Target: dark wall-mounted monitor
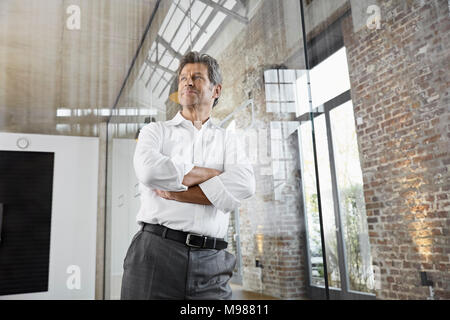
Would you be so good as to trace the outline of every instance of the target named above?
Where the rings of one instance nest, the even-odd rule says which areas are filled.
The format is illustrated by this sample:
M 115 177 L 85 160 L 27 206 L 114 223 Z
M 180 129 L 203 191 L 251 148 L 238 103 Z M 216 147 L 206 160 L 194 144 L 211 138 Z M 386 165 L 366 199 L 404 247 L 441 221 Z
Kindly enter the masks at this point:
M 0 151 L 0 227 L 0 295 L 18 294 L 48 291 L 51 227 L 52 197 L 54 166 L 54 153 L 42 152 Z

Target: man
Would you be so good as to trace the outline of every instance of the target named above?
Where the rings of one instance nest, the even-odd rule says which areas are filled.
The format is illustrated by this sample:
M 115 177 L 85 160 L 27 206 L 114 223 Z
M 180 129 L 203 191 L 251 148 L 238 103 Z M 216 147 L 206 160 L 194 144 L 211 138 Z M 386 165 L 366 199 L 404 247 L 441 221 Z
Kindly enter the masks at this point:
M 124 261 L 121 299 L 231 299 L 231 290 L 228 283 L 236 262 L 235 256 L 224 250 L 228 244 L 224 241 L 228 228 L 229 212 L 239 207 L 241 200 L 251 197 L 255 191 L 255 181 L 252 167 L 235 137 L 212 123 L 210 117 L 212 109 L 217 103 L 222 89 L 222 79 L 217 61 L 208 55 L 191 52 L 182 57 L 178 71 L 178 96 L 182 109 L 171 121 L 151 123 L 143 127 L 140 133 L 134 157 L 135 170 L 141 193 L 141 207 L 136 219 L 143 227 L 133 238 Z

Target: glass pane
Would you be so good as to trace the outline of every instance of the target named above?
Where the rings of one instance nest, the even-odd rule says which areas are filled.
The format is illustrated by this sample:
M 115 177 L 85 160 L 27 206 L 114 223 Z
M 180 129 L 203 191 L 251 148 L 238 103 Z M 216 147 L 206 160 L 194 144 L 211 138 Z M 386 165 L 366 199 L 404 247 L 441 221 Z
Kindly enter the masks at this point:
M 319 106 L 350 89 L 350 84 L 346 53 L 346 49 L 344 47 L 316 66 L 310 71 L 311 91 L 313 106 L 314 108 Z
M 303 197 L 305 216 L 305 223 L 307 227 L 307 242 L 309 254 L 309 270 L 311 282 L 312 285 L 324 285 L 324 280 L 323 263 L 321 241 L 317 197 L 316 180 L 314 170 L 314 162 L 312 142 L 311 122 L 303 122 L 299 129 L 300 156 L 301 164 L 301 172 L 303 192 Z
M 349 284 L 349 290 L 368 292 L 373 292 L 374 286 L 374 277 L 372 267 L 368 234 L 367 220 L 363 190 L 363 181 L 356 137 L 356 130 L 354 122 L 353 107 L 351 100 L 341 106 L 332 110 L 330 113 L 337 182 L 339 193 L 340 212 L 345 242 L 345 250 Z
M 312 142 L 311 124 L 308 122 L 302 124 L 300 129 L 301 143 L 302 172 L 304 197 L 307 225 L 308 239 L 308 243 L 310 255 L 310 266 L 311 284 L 316 285 L 324 285 L 323 261 L 320 234 L 319 213 L 318 209 L 314 162 Z M 334 209 L 328 151 L 325 121 L 324 114 L 315 119 L 315 130 L 318 160 L 319 180 L 321 196 L 322 212 L 325 236 L 325 243 L 328 277 L 328 282 L 330 287 L 341 288 L 338 256 Z
M 210 114 L 212 122 L 223 128 L 232 128 L 242 141 L 255 174 L 257 189 L 254 198 L 242 201 L 239 208 L 240 230 L 233 230 L 235 218 L 231 213 L 228 220 L 228 234 L 242 234 L 241 238 L 230 237 L 229 252 L 237 255 L 239 246 L 243 249 L 240 273 L 234 272 L 234 283 L 238 282 L 236 275 L 242 275 L 242 283 L 246 291 L 255 291 L 279 298 L 296 299 L 306 297 L 305 254 L 304 229 L 299 197 L 301 181 L 299 177 L 297 129 L 299 125 L 296 117 L 298 98 L 297 83 L 305 67 L 300 34 L 300 5 L 298 0 L 250 1 L 218 0 L 214 6 L 197 0 L 172 1 L 161 1 L 137 58 L 115 109 L 139 108 L 139 118 L 118 112 L 109 120 L 108 143 L 108 233 L 106 286 L 108 297 L 114 299 L 120 294 L 123 269 L 121 265 L 135 230 L 137 214 L 145 205 L 133 206 L 142 198 L 127 191 L 135 181 L 135 174 L 128 169 L 132 166 L 133 144 L 137 131 L 120 125 L 136 122 L 141 129 L 147 122 L 172 120 L 182 107 L 177 100 L 178 80 L 176 72 L 183 55 L 189 48 L 211 55 L 219 64 L 222 77 L 222 95 Z M 141 56 L 152 58 L 143 69 Z M 224 14 L 219 6 L 230 9 L 234 14 Z M 203 166 L 208 167 L 210 161 L 205 161 Z M 306 98 L 302 91 L 300 99 Z M 187 10 L 192 2 L 192 11 Z M 144 116 L 145 110 L 152 113 Z M 189 27 L 194 28 L 189 35 Z
M 222 95 L 210 115 L 215 124 L 229 124 L 245 144 L 256 176 L 256 193 L 253 198 L 242 200 L 239 210 L 242 257 L 242 281 L 244 289 L 284 299 L 310 298 L 309 292 L 325 293 L 321 287 L 311 288 L 306 272 L 312 271 L 314 284 L 324 283 L 318 231 L 316 178 L 321 181 L 331 283 L 342 288 L 339 298 L 366 297 L 373 291 L 378 299 L 450 299 L 449 288 L 449 146 L 448 70 L 450 18 L 448 1 L 246 0 L 136 0 L 32 1 L 0 0 L 0 152 L 55 152 L 54 177 L 66 181 L 62 188 L 55 179 L 51 237 L 65 250 L 63 255 L 50 253 L 50 264 L 63 263 L 49 269 L 49 292 L 38 294 L 42 298 L 119 299 L 124 259 L 135 232 L 142 197 L 149 193 L 136 178 L 132 162 L 136 137 L 148 123 L 172 120 L 179 111 L 177 70 L 184 54 L 193 48 L 218 60 L 222 76 Z M 315 177 L 311 144 L 311 125 L 291 131 L 291 124 L 306 122 L 312 105 L 338 108 L 327 115 L 327 135 L 335 140 L 326 142 L 322 117 L 316 120 L 320 176 Z M 80 266 L 80 290 L 71 290 L 64 281 L 52 281 L 59 271 L 65 272 L 69 266 Z M 330 213 L 338 213 L 340 268 L 336 269 L 333 261 L 334 221 Z M 8 216 L 14 208 L 4 205 L 0 251 L 8 249 Z M 5 271 L 3 262 L 9 264 L 14 257 L 0 254 L 0 277 Z M 433 290 L 420 282 L 422 270 L 433 283 Z M 1 193 L 5 178 L 0 169 L 0 203 L 8 202 Z M 328 170 L 332 173 L 334 209 L 331 201 Z M 353 107 L 343 104 L 345 97 L 350 89 Z M 327 149 L 333 145 L 335 159 L 328 161 Z M 33 225 L 34 232 L 44 234 L 43 226 Z M 36 257 L 48 260 L 46 252 L 35 252 Z M 185 147 L 192 147 L 185 134 L 181 140 Z M 53 237 L 54 231 L 65 236 L 63 241 Z M 14 299 L 36 297 L 33 292 L 27 297 L 14 295 Z M 84 222 L 81 229 L 71 219 Z M 156 207 L 148 204 L 142 212 Z M 20 183 L 20 177 L 7 182 Z M 308 263 L 307 250 L 313 257 Z M 27 170 L 37 166 L 30 162 Z M 18 268 L 30 267 L 23 262 Z M 64 141 L 64 150 L 57 141 Z M 299 154 L 303 163 L 299 169 Z
M 298 74 L 296 82 L 296 96 L 297 94 L 296 100 L 297 98 L 296 115 L 297 117 L 310 111 L 309 96 L 308 91 L 308 87 L 307 70 L 300 70 L 296 73 Z
M 340 287 L 340 279 L 336 232 L 335 217 L 335 211 L 332 190 L 332 186 L 327 138 L 325 116 L 323 113 L 314 120 L 317 155 L 321 201 L 324 229 L 325 235 L 326 253 L 329 282 L 330 287 Z

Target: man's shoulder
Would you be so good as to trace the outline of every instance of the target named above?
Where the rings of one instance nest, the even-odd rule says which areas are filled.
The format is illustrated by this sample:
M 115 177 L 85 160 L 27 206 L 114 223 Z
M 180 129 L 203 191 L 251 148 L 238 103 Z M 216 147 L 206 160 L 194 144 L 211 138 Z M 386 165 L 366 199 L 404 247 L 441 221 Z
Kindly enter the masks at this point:
M 173 124 L 173 119 L 169 120 L 161 120 L 155 121 L 145 124 L 143 128 L 154 129 L 169 126 Z
M 162 121 L 154 121 L 156 122 L 151 122 L 144 125 L 141 129 L 142 130 L 151 130 L 158 129 L 160 125 L 159 123 Z

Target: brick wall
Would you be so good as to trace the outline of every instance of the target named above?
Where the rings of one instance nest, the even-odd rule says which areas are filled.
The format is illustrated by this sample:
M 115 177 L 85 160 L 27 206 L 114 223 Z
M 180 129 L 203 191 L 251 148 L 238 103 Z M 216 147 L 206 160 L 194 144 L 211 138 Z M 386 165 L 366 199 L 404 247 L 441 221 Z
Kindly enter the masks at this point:
M 374 270 L 379 272 L 381 282 L 376 297 L 383 299 L 426 299 L 429 295 L 428 287 L 421 287 L 419 271 L 426 271 L 434 282 L 436 298 L 450 299 L 450 282 L 449 195 L 450 186 L 449 171 L 450 160 L 449 149 L 449 112 L 450 18 L 447 0 L 425 1 L 380 1 L 381 15 L 381 30 L 365 28 L 354 34 L 351 15 L 343 24 L 349 67 L 355 116 L 364 122 L 357 126 L 357 131 L 364 184 L 364 189 Z

